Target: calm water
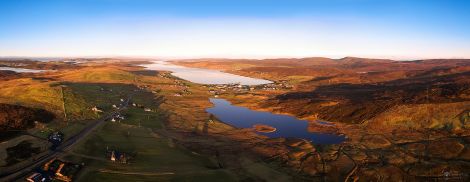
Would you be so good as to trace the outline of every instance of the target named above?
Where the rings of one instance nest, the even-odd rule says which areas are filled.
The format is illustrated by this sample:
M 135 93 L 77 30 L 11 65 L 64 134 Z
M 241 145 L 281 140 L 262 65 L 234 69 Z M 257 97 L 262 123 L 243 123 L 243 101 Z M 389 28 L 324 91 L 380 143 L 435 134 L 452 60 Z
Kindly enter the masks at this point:
M 252 128 L 253 125 L 258 124 L 264 124 L 275 127 L 277 130 L 271 133 L 259 133 L 272 138 L 280 137 L 291 138 L 301 138 L 306 139 L 315 144 L 337 144 L 342 142 L 346 139 L 344 135 L 329 134 L 321 133 L 312 133 L 307 131 L 308 121 L 304 120 L 300 120 L 292 116 L 277 114 L 266 112 L 254 111 L 244 107 L 234 106 L 229 102 L 224 99 L 217 99 L 211 98 L 210 100 L 215 106 L 206 110 L 206 111 L 216 116 L 222 121 L 238 128 Z
M 47 71 L 45 70 L 38 70 L 30 69 L 20 68 L 4 67 L 0 67 L 0 70 L 5 70 L 17 72 L 22 73 L 37 73 Z
M 174 65 L 168 62 L 164 61 L 156 61 L 152 64 L 141 65 L 150 70 L 158 70 L 171 71 L 173 75 L 182 79 L 201 84 L 222 84 L 239 83 L 243 85 L 257 85 L 270 83 L 272 82 L 268 80 L 258 79 L 226 73 L 220 71 L 214 70 L 195 68 L 191 68 L 182 66 Z

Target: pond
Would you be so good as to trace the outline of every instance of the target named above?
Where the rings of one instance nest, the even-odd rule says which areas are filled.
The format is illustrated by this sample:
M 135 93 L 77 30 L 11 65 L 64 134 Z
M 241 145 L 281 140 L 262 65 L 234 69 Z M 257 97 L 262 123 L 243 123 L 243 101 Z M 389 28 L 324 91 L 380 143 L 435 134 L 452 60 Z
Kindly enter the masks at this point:
M 292 116 L 251 110 L 247 108 L 232 105 L 231 103 L 224 99 L 219 99 L 211 98 L 210 100 L 215 106 L 206 110 L 206 111 L 214 115 L 223 122 L 238 128 L 252 128 L 256 124 L 262 124 L 271 126 L 276 128 L 276 131 L 269 133 L 258 133 L 272 138 L 282 137 L 285 138 L 300 138 L 308 140 L 315 144 L 337 144 L 342 142 L 347 138 L 343 135 L 324 133 L 315 133 L 307 131 L 308 125 L 308 120 L 300 120 Z
M 203 84 L 227 84 L 238 83 L 242 85 L 258 85 L 272 83 L 271 81 L 267 80 L 252 78 L 223 72 L 215 70 L 196 68 L 191 68 L 172 64 L 166 61 L 156 61 L 152 64 L 140 65 L 145 67 L 149 70 L 158 70 L 171 71 L 173 76 L 179 77 L 179 78 L 196 83 Z
M 47 71 L 45 70 L 37 70 L 31 69 L 21 68 L 5 67 L 0 67 L 0 70 L 12 71 L 20 73 L 37 73 Z

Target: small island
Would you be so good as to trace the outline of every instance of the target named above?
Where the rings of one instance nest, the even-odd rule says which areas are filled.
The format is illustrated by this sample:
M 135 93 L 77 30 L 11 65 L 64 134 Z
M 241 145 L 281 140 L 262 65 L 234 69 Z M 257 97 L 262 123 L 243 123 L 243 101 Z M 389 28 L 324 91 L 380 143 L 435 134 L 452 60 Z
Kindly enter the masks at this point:
M 253 129 L 254 127 L 255 131 L 263 133 L 271 133 L 276 131 L 276 128 L 273 127 L 268 125 L 259 124 L 255 124 L 254 126 L 253 124 Z

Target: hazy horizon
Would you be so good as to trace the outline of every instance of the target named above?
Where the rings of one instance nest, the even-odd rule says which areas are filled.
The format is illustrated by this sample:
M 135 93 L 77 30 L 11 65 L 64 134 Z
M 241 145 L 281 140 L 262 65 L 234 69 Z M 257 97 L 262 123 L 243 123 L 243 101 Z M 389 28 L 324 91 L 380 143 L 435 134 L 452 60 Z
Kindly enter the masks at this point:
M 442 59 L 451 60 L 470 60 L 470 58 L 463 57 L 461 58 L 457 57 L 451 58 L 442 57 L 426 58 L 406 58 L 398 59 L 400 58 L 378 57 L 367 57 L 355 56 L 333 57 L 318 56 L 300 57 L 240 57 L 163 57 L 141 56 L 65 56 L 61 57 L 57 56 L 58 57 L 52 56 L 0 56 L 0 59 L 12 59 L 12 60 L 16 59 L 20 60 L 21 59 L 43 60 L 78 59 L 149 59 L 158 61 L 162 61 L 195 60 L 195 61 L 200 60 L 207 60 L 212 59 L 220 61 L 225 59 L 228 60 L 238 60 L 236 59 L 245 60 L 255 60 L 278 59 L 295 59 L 318 58 L 325 58 L 330 59 L 337 60 L 350 57 L 354 58 L 367 59 L 381 59 L 397 61 L 407 61 L 430 60 L 438 60 Z
M 302 0 L 286 1 L 268 1 L 264 0 L 252 1 L 221 1 L 205 0 L 196 2 L 181 0 L 168 2 L 143 0 L 132 1 L 126 0 L 44 1 L 20 0 L 0 2 L 0 22 L 3 26 L 0 32 L 0 56 L 5 57 L 137 57 L 175 59 L 196 58 L 286 58 L 319 57 L 338 58 L 347 57 L 382 58 L 399 60 L 451 58 L 470 58 L 470 26 L 467 22 L 470 17 L 469 2 L 436 0 L 426 1 L 355 0 L 309 1 Z

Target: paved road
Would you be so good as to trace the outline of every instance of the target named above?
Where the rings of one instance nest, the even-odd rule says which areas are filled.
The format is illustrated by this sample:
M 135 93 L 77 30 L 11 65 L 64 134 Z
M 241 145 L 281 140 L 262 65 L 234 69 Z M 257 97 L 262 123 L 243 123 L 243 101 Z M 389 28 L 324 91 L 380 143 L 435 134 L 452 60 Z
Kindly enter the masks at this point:
M 26 176 L 30 173 L 35 169 L 39 167 L 46 162 L 58 157 L 65 151 L 69 150 L 76 144 L 90 134 L 90 133 L 116 114 L 127 107 L 132 96 L 131 94 L 128 98 L 120 108 L 110 113 L 93 123 L 89 125 L 77 134 L 67 140 L 58 147 L 54 151 L 50 151 L 45 155 L 37 159 L 30 164 L 23 168 L 18 169 L 8 172 L 0 174 L 0 182 L 9 181 L 14 181 Z

